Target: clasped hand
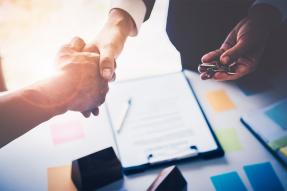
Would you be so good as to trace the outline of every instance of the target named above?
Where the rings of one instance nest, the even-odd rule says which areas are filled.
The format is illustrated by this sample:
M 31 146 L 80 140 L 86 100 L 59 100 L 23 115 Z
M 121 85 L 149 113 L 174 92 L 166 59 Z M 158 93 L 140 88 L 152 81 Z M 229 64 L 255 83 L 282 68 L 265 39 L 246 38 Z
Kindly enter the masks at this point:
M 58 66 L 62 74 L 60 83 L 64 83 L 66 88 L 59 89 L 59 94 L 62 94 L 62 101 L 65 106 L 65 110 L 78 111 L 82 112 L 85 117 L 89 117 L 91 113 L 98 115 L 99 111 L 98 107 L 105 101 L 105 97 L 108 91 L 108 81 L 103 78 L 100 74 L 99 67 L 99 63 L 100 57 L 99 52 L 96 46 L 89 46 L 81 39 L 76 37 L 70 43 L 66 45 L 61 48 L 58 54 L 57 60 Z

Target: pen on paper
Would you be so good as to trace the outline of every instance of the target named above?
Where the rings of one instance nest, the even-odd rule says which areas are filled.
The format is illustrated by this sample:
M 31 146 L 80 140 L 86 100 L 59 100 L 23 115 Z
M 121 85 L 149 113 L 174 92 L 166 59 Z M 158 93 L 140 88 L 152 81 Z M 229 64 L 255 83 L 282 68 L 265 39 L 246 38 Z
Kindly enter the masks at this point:
M 120 133 L 122 130 L 125 122 L 130 110 L 132 104 L 132 100 L 130 97 L 124 107 L 120 116 L 120 120 L 118 121 L 120 121 L 119 125 L 117 129 L 117 133 Z

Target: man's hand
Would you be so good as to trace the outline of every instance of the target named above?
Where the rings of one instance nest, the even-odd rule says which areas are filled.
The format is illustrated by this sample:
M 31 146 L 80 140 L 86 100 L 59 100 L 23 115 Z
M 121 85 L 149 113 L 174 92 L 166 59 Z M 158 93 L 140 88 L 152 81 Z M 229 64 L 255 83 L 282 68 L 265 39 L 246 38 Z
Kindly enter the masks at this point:
M 108 20 L 94 42 L 86 47 L 85 50 L 86 51 L 98 49 L 100 54 L 100 60 L 99 64 L 100 68 L 100 72 L 103 78 L 109 81 L 115 80 L 115 68 L 116 66 L 115 61 L 118 56 L 122 50 L 127 37 L 133 33 L 135 29 L 135 25 L 132 19 L 129 14 L 122 10 L 118 9 L 114 9 L 110 12 Z
M 100 74 L 99 67 L 99 55 L 95 49 L 85 52 L 85 48 L 86 44 L 82 39 L 78 38 L 74 38 L 71 43 L 66 45 L 59 51 L 58 58 L 58 63 L 62 71 L 60 86 L 61 87 L 65 86 L 65 88 L 56 90 L 59 94 L 63 95 L 61 98 L 67 110 L 78 111 L 82 112 L 87 117 L 89 116 L 91 111 L 94 115 L 98 115 L 98 107 L 104 102 L 106 94 L 108 91 L 108 81 L 103 79 Z
M 207 54 L 202 57 L 202 63 L 214 63 L 219 60 L 221 64 L 230 65 L 234 67 L 236 74 L 228 74 L 224 72 L 217 72 L 213 75 L 213 79 L 221 81 L 230 80 L 235 80 L 240 78 L 255 70 L 264 51 L 265 44 L 273 27 L 278 23 L 279 17 L 277 13 L 269 6 L 265 5 L 256 7 L 251 10 L 249 16 L 240 21 L 235 27 L 229 34 L 220 49 L 211 52 Z M 208 79 L 208 75 L 205 67 L 199 66 L 199 70 L 202 79 Z

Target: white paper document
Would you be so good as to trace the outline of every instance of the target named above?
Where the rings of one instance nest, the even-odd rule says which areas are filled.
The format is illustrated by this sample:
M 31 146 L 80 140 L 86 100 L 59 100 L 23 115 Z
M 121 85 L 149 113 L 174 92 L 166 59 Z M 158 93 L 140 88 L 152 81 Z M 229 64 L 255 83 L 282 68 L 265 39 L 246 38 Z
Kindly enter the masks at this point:
M 154 77 L 116 83 L 112 84 L 107 99 L 106 104 L 118 148 L 118 153 L 124 168 L 142 165 L 148 163 L 154 163 L 185 158 L 205 152 L 216 150 L 218 147 L 197 102 L 183 73 L 178 73 L 170 74 Z M 123 124 L 121 124 L 123 109 L 130 98 L 132 102 Z M 123 125 L 120 132 L 117 131 L 119 124 Z

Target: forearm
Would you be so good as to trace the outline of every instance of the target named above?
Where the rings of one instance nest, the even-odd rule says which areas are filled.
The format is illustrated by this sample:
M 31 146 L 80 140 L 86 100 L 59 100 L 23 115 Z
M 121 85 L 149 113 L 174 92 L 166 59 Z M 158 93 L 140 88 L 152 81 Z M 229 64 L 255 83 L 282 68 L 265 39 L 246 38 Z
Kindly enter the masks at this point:
M 109 14 L 108 19 L 104 27 L 110 27 L 114 28 L 116 32 L 120 33 L 123 37 L 133 36 L 136 30 L 136 26 L 132 18 L 126 11 L 119 9 L 112 9 Z
M 120 9 L 112 9 L 109 14 L 108 18 L 99 34 L 97 34 L 96 38 L 94 43 L 98 46 L 99 49 L 103 48 L 107 48 L 111 49 L 112 48 L 118 54 L 120 53 L 125 42 L 128 36 L 133 36 L 134 32 L 135 33 L 136 29 L 135 25 L 132 19 L 128 13 Z
M 56 82 L 58 77 L 53 78 L 48 80 L 45 80 L 39 83 L 20 90 L 10 92 L 2 93 L 0 96 L 0 148 L 22 135 L 43 122 L 48 120 L 57 114 L 64 113 L 65 109 L 57 105 L 47 94 L 48 91 L 52 92 L 50 85 Z
M 102 65 L 107 59 L 110 65 L 114 65 L 114 61 L 118 56 L 121 52 L 127 39 L 129 36 L 133 36 L 136 31 L 136 28 L 134 23 L 131 17 L 128 13 L 123 10 L 119 9 L 112 9 L 110 12 L 107 20 L 100 32 L 96 35 L 95 41 L 91 44 L 98 48 L 99 52 L 101 56 L 100 63 L 101 69 L 103 69 Z M 108 68 L 112 67 L 114 66 L 108 66 L 110 67 Z

